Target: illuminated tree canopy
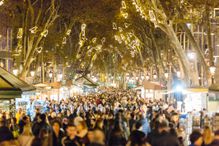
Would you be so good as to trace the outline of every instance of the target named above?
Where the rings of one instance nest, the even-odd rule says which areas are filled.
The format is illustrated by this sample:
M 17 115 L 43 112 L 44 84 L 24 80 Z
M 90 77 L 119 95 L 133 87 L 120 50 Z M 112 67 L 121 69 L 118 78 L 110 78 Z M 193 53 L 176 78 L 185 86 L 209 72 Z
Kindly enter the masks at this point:
M 180 32 L 185 32 L 191 44 L 191 49 L 197 53 L 198 59 L 201 63 L 201 67 L 206 71 L 213 59 L 213 51 L 210 37 L 207 37 L 208 46 L 210 54 L 206 57 L 202 48 L 197 42 L 188 24 L 194 25 L 194 30 L 197 25 L 206 26 L 204 32 L 206 32 L 207 36 L 211 36 L 211 29 L 210 24 L 212 20 L 212 12 L 213 8 L 218 7 L 219 3 L 217 0 L 123 0 L 69 0 L 62 1 L 52 0 L 24 0 L 26 1 L 7 0 L 4 5 L 0 7 L 0 15 L 7 21 L 2 21 L 0 26 L 13 28 L 13 53 L 15 62 L 23 66 L 20 76 L 24 78 L 27 76 L 31 68 L 36 68 L 42 65 L 42 60 L 45 64 L 45 68 L 49 68 L 56 64 L 62 64 L 70 74 L 66 77 L 71 79 L 79 72 L 84 76 L 91 72 L 97 72 L 114 74 L 118 74 L 130 72 L 157 73 L 160 79 L 164 78 L 162 75 L 171 64 L 173 71 L 180 70 L 184 73 L 185 80 L 190 80 L 192 77 L 193 83 L 197 82 L 197 78 L 193 78 L 190 74 L 195 71 L 194 77 L 199 73 L 197 68 L 191 69 L 186 53 L 178 34 Z M 206 78 L 208 73 L 205 73 Z

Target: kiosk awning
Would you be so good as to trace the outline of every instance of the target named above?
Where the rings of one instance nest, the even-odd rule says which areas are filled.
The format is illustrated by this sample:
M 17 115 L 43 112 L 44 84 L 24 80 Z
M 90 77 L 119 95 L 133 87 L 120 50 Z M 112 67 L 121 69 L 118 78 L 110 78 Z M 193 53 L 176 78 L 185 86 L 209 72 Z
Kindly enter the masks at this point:
M 34 88 L 33 86 L 28 84 L 22 80 L 18 78 L 4 69 L 0 67 L 0 99 L 3 98 L 16 98 L 20 97 L 23 92 L 31 91 L 35 90 L 35 86 Z
M 143 85 L 145 89 L 157 90 L 161 90 L 162 88 L 162 86 L 160 84 L 152 82 L 145 81 L 144 80 Z

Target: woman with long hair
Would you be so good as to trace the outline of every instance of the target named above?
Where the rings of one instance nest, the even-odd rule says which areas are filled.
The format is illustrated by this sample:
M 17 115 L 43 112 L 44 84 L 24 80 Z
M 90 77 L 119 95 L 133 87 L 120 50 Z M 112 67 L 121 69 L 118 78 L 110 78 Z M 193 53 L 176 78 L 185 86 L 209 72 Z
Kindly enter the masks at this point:
M 108 140 L 108 145 L 111 146 L 125 146 L 127 141 L 126 140 L 123 128 L 122 129 L 122 125 L 120 121 L 118 120 L 119 121 L 115 121 L 114 127 L 111 132 Z
M 87 126 L 86 121 L 82 120 L 84 121 L 79 121 L 77 125 L 76 126 L 77 132 L 78 142 L 81 144 L 79 145 L 85 146 L 89 144 L 88 134 L 88 130 Z
M 212 143 L 213 139 L 213 133 L 210 127 L 209 126 L 205 126 L 204 128 L 203 135 L 203 139 L 204 145 L 208 145 Z
M 33 142 L 34 137 L 31 130 L 31 126 L 29 125 L 25 125 L 22 133 L 18 138 L 18 142 L 20 143 L 20 146 L 31 146 L 32 140 Z

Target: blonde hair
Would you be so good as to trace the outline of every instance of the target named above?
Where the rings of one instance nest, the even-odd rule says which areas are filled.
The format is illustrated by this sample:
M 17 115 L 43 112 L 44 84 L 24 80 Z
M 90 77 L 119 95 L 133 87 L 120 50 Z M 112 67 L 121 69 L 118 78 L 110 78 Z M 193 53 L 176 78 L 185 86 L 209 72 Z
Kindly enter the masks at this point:
M 28 136 L 32 136 L 33 134 L 32 133 L 31 126 L 29 125 L 25 125 L 23 129 L 22 135 Z
M 79 125 L 80 123 L 83 128 L 81 129 L 87 129 L 87 125 L 85 121 L 83 120 L 84 121 L 79 121 Z
M 203 133 L 203 139 L 205 144 L 210 144 L 213 140 L 212 131 L 210 127 L 209 126 L 205 126 Z

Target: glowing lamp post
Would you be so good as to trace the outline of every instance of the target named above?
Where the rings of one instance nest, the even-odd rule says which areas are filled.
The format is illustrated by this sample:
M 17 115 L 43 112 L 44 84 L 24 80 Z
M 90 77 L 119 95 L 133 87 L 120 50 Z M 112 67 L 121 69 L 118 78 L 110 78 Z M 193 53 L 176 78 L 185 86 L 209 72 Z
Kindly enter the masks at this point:
M 214 66 L 214 63 L 209 69 L 211 74 L 212 84 L 214 84 L 214 77 L 216 70 L 216 66 Z
M 146 80 L 149 80 L 150 78 L 150 76 L 148 75 L 146 75 Z
M 210 67 L 210 71 L 211 75 L 214 75 L 216 71 L 216 67 L 214 65 Z
M 62 73 L 58 74 L 58 81 L 61 81 L 63 79 L 63 75 L 61 74 Z
M 143 80 L 146 78 L 142 75 L 141 78 Z
M 136 81 L 139 80 L 139 77 L 136 77 Z
M 16 77 L 18 74 L 18 69 L 13 69 L 13 73 Z
M 0 68 L 1 66 L 3 69 L 4 65 L 4 64 L 1 60 L 0 64 Z
M 30 71 L 31 78 L 32 77 L 36 76 L 35 75 L 35 71 Z
M 157 77 L 157 75 L 158 74 L 154 73 L 153 77 L 156 81 Z
M 98 80 L 98 78 L 94 76 L 92 76 L 92 80 L 95 82 L 99 81 Z
M 4 3 L 4 0 L 0 0 L 0 5 L 1 7 Z
M 53 72 L 51 70 L 49 73 L 50 83 L 51 83 L 53 75 Z
M 176 71 L 178 72 L 176 73 L 178 78 L 182 77 L 181 76 L 181 72 L 180 71 Z
M 168 72 L 167 71 L 166 73 L 165 71 L 164 76 L 167 80 L 169 76 Z

